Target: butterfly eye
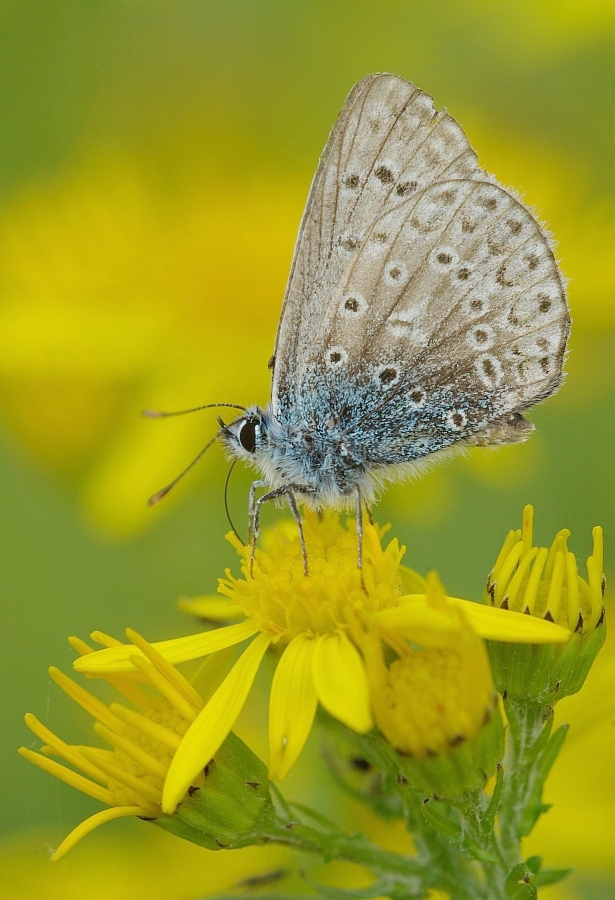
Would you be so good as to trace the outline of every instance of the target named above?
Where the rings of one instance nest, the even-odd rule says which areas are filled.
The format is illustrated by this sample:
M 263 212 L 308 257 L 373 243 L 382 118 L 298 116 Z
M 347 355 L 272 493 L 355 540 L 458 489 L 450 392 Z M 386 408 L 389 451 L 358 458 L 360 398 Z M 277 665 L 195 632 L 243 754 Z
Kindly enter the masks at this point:
M 242 426 L 238 434 L 238 438 L 241 445 L 247 452 L 254 453 L 256 449 L 256 435 L 257 423 L 253 421 L 246 421 Z

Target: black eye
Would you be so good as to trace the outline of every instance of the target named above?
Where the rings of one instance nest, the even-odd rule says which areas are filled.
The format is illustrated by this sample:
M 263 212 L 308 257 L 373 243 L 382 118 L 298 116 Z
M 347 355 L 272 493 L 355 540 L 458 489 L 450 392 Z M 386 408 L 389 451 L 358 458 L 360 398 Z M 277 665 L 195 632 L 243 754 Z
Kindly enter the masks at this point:
M 256 429 L 257 423 L 250 421 L 246 421 L 242 426 L 239 432 L 238 438 L 241 445 L 248 453 L 254 453 L 256 449 Z

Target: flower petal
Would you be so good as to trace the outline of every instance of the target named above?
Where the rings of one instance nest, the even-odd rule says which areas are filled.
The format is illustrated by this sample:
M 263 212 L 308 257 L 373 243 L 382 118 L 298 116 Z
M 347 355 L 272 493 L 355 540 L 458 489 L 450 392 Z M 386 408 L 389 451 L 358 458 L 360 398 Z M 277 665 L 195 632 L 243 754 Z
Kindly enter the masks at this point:
M 567 642 L 571 635 L 571 630 L 538 617 L 458 598 L 449 598 L 449 600 L 462 611 L 474 631 L 482 638 L 506 642 L 539 644 Z
M 174 664 L 202 657 L 239 643 L 253 636 L 259 629 L 252 619 L 240 623 L 175 639 L 153 643 L 152 646 L 168 661 Z M 99 675 L 109 673 L 133 671 L 134 667 L 130 661 L 130 656 L 144 656 L 133 644 L 123 644 L 98 651 L 76 659 L 73 663 L 74 670 Z
M 270 697 L 269 716 L 269 735 L 270 755 L 269 778 L 278 782 L 284 778 L 296 761 L 310 733 L 316 711 L 318 699 L 313 680 L 312 669 L 313 653 L 317 641 L 299 633 L 288 645 L 278 663 L 273 680 Z
M 399 606 L 382 611 L 375 616 L 379 622 L 388 629 L 393 630 L 403 637 L 424 647 L 433 648 L 445 648 L 451 646 L 451 641 L 456 639 L 459 634 L 460 629 L 455 617 L 428 604 L 425 595 L 410 595 L 402 598 Z
M 335 634 L 326 634 L 317 639 L 313 655 L 313 679 L 320 703 L 330 714 L 359 733 L 366 733 L 374 726 L 371 713 L 369 687 L 365 666 L 359 651 L 342 631 Z
M 147 809 L 144 809 L 138 806 L 126 806 L 124 807 L 113 807 L 101 811 L 91 816 L 82 822 L 64 839 L 60 845 L 51 856 L 51 862 L 58 861 L 84 837 L 92 831 L 101 825 L 119 818 L 141 816 L 150 814 Z
M 213 757 L 230 732 L 246 700 L 264 654 L 270 643 L 270 636 L 261 633 L 246 649 L 217 690 L 189 728 L 173 758 L 163 787 L 162 808 L 165 813 L 172 814 L 197 775 Z
M 243 620 L 245 616 L 240 606 L 219 595 L 208 595 L 192 598 L 182 597 L 177 601 L 178 608 L 185 613 L 210 622 L 222 623 Z

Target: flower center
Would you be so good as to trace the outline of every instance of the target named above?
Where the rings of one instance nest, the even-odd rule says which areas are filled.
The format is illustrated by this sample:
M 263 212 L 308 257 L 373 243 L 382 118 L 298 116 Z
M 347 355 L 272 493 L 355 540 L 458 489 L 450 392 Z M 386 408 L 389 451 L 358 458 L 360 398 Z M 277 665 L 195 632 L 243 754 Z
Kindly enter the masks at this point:
M 247 616 L 255 620 L 260 630 L 271 635 L 276 640 L 288 643 L 297 635 L 317 636 L 343 628 L 351 628 L 367 620 L 374 612 L 396 606 L 402 593 L 400 563 L 405 550 L 394 539 L 383 549 L 381 541 L 384 530 L 364 520 L 363 553 L 363 584 L 357 564 L 357 537 L 355 520 L 350 518 L 343 525 L 336 514 L 326 512 L 320 519 L 313 511 L 307 511 L 302 519 L 309 564 L 309 576 L 304 575 L 302 551 L 296 523 L 288 520 L 281 521 L 263 536 L 262 545 L 256 552 L 253 577 L 249 575 L 249 550 L 233 538 L 229 538 L 242 557 L 243 578 L 236 579 L 227 571 L 226 578 L 220 580 L 219 590 L 239 605 Z

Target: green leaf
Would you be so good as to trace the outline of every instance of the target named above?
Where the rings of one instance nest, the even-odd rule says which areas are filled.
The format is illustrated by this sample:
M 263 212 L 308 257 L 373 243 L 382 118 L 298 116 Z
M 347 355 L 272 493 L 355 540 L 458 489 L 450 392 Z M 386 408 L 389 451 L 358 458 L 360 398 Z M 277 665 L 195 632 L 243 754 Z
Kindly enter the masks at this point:
M 499 861 L 497 856 L 481 846 L 474 841 L 467 839 L 463 841 L 464 848 L 468 851 L 473 858 L 482 862 L 495 863 Z
M 570 869 L 546 869 L 538 873 L 535 878 L 534 881 L 537 887 L 541 887 L 559 882 L 570 875 L 574 869 L 568 868 Z
M 504 783 L 504 770 L 501 764 L 498 764 L 496 770 L 496 781 L 491 798 L 483 816 L 480 827 L 483 834 L 489 834 L 493 831 L 496 815 L 500 806 L 502 791 Z
M 449 840 L 455 843 L 461 843 L 463 836 L 463 831 L 461 823 L 457 815 L 453 813 L 451 809 L 447 810 L 442 804 L 432 800 L 426 800 L 421 806 L 421 812 L 427 824 L 440 834 Z
M 356 889 L 346 889 L 322 885 L 311 880 L 305 877 L 306 883 L 322 897 L 328 900 L 369 900 L 384 896 L 390 896 L 395 882 L 388 878 L 382 878 L 372 883 L 369 887 Z
M 533 875 L 537 875 L 540 871 L 542 863 L 542 857 L 538 856 L 533 856 L 528 858 L 525 862 L 525 864 L 530 871 L 531 871 Z
M 550 738 L 544 750 L 541 754 L 538 763 L 537 769 L 544 782 L 550 771 L 561 749 L 566 738 L 569 726 L 564 724 L 557 729 Z

